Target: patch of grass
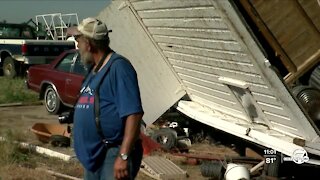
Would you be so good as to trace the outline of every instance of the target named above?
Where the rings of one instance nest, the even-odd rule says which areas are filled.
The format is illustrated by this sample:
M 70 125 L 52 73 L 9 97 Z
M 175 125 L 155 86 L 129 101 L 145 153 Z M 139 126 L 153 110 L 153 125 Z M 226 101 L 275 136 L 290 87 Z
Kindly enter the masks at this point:
M 37 93 L 27 89 L 26 88 L 24 83 L 25 79 L 23 78 L 17 78 L 11 79 L 4 77 L 0 77 L 0 85 L 1 83 L 0 90 L 0 104 L 8 103 L 23 102 L 23 103 L 32 102 L 38 101 L 38 95 Z
M 0 135 L 6 139 L 6 141 L 0 141 L 0 178 L 7 179 L 33 179 L 37 180 L 48 179 L 54 179 L 51 175 L 46 173 L 43 171 L 36 170 L 39 168 L 50 170 L 72 176 L 81 178 L 83 175 L 83 169 L 78 161 L 73 161 L 66 162 L 62 160 L 44 155 L 36 153 L 33 149 L 23 148 L 15 142 L 21 141 L 23 134 L 19 132 L 9 130 L 4 133 Z
M 13 132 L 9 130 L 4 134 L 5 141 L 0 141 L 0 158 L 1 166 L 4 166 L 16 164 L 23 164 L 27 162 L 30 163 L 29 155 L 32 153 L 31 150 L 25 149 L 20 148 L 16 141 L 20 140 L 22 135 L 18 133 L 13 133 Z

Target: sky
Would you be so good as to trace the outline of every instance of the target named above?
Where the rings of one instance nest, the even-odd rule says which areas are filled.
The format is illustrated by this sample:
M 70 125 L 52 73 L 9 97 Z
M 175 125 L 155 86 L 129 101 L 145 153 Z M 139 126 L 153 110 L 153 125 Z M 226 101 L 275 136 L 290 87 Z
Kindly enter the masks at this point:
M 36 15 L 59 13 L 65 14 L 70 13 L 77 13 L 79 21 L 80 23 L 82 19 L 92 16 L 97 16 L 99 12 L 103 9 L 109 4 L 111 0 L 0 0 L 0 20 L 1 22 L 5 20 L 9 23 L 22 23 L 27 21 L 32 18 L 34 21 Z

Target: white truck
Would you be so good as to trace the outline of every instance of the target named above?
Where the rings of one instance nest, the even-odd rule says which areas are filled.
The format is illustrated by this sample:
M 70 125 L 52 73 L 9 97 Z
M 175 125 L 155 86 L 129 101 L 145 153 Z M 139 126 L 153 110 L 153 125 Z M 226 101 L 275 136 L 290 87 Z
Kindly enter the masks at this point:
M 195 120 L 253 143 L 264 148 L 260 155 L 277 155 L 278 161 L 289 160 L 299 163 L 320 165 L 320 141 L 318 125 L 319 120 L 319 72 L 318 63 L 320 59 L 320 6 L 316 0 L 305 1 L 249 0 L 232 1 L 224 0 L 115 0 L 98 15 L 113 31 L 110 35 L 111 47 L 128 58 L 137 70 L 145 113 L 144 118 L 147 124 L 151 124 L 169 108 L 174 106 L 181 112 Z M 278 172 L 270 172 L 271 176 Z
M 39 64 L 48 64 L 64 51 L 75 48 L 75 41 L 67 41 L 64 35 L 67 27 L 61 17 L 64 16 L 60 13 L 55 13 L 57 14 L 41 15 L 36 16 L 37 20 L 37 24 L 35 23 L 37 29 L 31 26 L 26 23 L 19 24 L 11 23 L 0 23 L 0 69 L 2 69 L 1 73 L 5 76 L 10 77 L 14 77 L 19 74 L 23 74 L 28 67 L 32 65 Z M 46 26 L 44 34 L 48 34 L 48 38 L 44 37 L 39 37 L 39 28 L 41 22 Z M 55 19 L 58 19 L 60 23 L 56 27 L 54 22 L 58 20 Z M 70 16 L 74 16 L 74 14 L 66 14 Z M 77 21 L 77 15 L 76 18 Z

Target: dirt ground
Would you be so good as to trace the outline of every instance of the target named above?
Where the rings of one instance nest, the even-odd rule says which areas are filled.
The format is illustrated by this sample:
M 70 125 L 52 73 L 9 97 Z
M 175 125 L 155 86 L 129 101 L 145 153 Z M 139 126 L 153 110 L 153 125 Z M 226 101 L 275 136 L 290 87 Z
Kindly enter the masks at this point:
M 58 123 L 57 116 L 48 114 L 42 105 L 38 105 L 34 106 L 22 106 L 0 107 L 0 134 L 5 134 L 9 130 L 22 134 L 25 142 L 47 148 L 70 155 L 74 155 L 72 148 L 61 148 L 53 147 L 49 144 L 44 144 L 38 140 L 34 134 L 30 130 L 35 123 Z M 187 177 L 181 179 L 195 179 L 199 180 L 204 179 L 209 179 L 202 176 L 200 170 L 200 161 L 195 161 L 194 159 L 173 155 L 169 153 L 159 152 L 156 154 L 169 159 L 182 169 L 187 172 Z M 20 164 L 19 167 L 8 167 L 8 172 L 4 171 L 0 172 L 0 177 L 8 177 L 8 179 L 58 179 L 48 175 L 44 175 L 43 171 L 35 170 L 34 167 L 23 167 L 22 171 Z M 224 146 L 210 145 L 207 143 L 203 143 L 199 144 L 193 144 L 188 152 L 194 154 L 212 156 L 220 155 L 222 156 L 226 154 L 232 156 L 236 156 L 237 153 L 231 149 Z M 82 169 L 76 160 L 73 169 L 68 172 L 66 172 L 66 167 L 71 165 L 59 165 L 60 168 L 62 170 L 67 174 L 81 178 L 82 174 Z M 48 158 L 43 158 L 39 156 L 38 169 L 43 163 L 43 168 L 47 168 L 55 166 L 58 164 L 63 164 L 64 162 L 60 160 L 48 160 Z M 137 180 L 152 179 L 140 171 Z M 18 173 L 13 173 L 15 168 L 20 169 Z M 53 162 L 53 165 L 47 165 Z M 55 169 L 59 171 L 59 168 Z M 26 174 L 30 174 L 27 177 Z

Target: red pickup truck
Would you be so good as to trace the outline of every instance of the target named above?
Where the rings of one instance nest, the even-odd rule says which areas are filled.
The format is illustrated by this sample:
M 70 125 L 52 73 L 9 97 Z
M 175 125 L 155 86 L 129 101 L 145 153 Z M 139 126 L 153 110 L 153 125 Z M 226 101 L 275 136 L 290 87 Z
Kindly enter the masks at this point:
M 59 113 L 64 106 L 68 107 L 72 107 L 76 102 L 79 91 L 83 80 L 88 71 L 86 67 L 82 64 L 80 59 L 80 55 L 77 50 L 68 50 L 56 58 L 52 63 L 48 64 L 41 65 L 37 65 L 30 67 L 27 73 L 27 77 L 26 84 L 28 88 L 39 93 L 39 98 L 44 100 L 45 107 L 47 111 L 51 114 L 55 114 Z

